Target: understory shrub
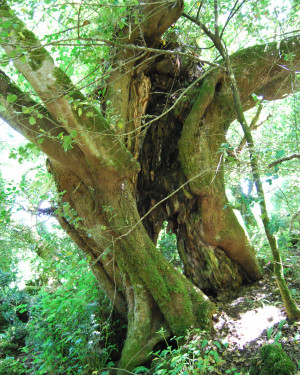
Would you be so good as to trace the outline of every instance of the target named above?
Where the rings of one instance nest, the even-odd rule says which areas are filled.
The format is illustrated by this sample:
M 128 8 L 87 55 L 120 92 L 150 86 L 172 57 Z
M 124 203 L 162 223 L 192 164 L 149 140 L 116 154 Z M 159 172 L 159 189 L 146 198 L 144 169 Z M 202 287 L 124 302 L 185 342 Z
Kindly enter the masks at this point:
M 4 359 L 7 355 L 10 358 L 18 354 L 20 348 L 25 345 L 25 339 L 27 332 L 26 322 L 28 321 L 28 296 L 24 291 L 20 291 L 15 285 L 16 277 L 16 273 L 12 272 L 11 273 L 3 272 L 0 268 L 0 358 Z
M 250 371 L 250 375 L 291 375 L 295 374 L 296 370 L 296 366 L 282 349 L 276 345 L 267 344 L 260 348 L 258 357 L 253 361 Z
M 24 365 L 17 360 L 16 361 L 14 357 L 6 357 L 5 359 L 1 360 L 0 361 L 0 375 L 24 375 L 27 373 L 25 368 Z
M 31 318 L 28 325 L 29 335 L 26 348 L 24 350 L 32 364 L 34 374 L 38 375 L 46 373 L 57 374 L 89 374 L 105 365 L 114 347 L 110 343 L 110 334 L 111 330 L 109 316 L 111 312 L 109 303 L 98 287 L 94 276 L 88 268 L 88 261 L 81 259 L 77 264 L 65 272 L 63 285 L 53 291 L 45 289 L 39 293 L 31 309 Z
M 216 341 L 209 341 L 206 333 L 196 329 L 189 332 L 189 333 L 187 338 L 180 337 L 172 339 L 173 345 L 166 341 L 167 349 L 153 353 L 154 359 L 151 366 L 152 370 L 155 375 L 170 375 L 205 374 L 210 373 L 222 363 L 221 353 L 229 344 Z M 136 373 L 144 371 L 147 372 L 147 368 L 141 367 L 135 370 Z

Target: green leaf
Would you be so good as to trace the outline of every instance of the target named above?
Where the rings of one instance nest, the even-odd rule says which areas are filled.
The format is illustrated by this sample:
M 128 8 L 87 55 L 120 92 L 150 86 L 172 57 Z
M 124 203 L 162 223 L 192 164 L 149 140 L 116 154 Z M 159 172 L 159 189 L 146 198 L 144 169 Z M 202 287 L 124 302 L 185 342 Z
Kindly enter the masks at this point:
M 201 349 L 202 349 L 208 344 L 208 340 L 203 340 L 202 344 L 201 345 Z
M 31 109 L 27 107 L 22 107 L 22 112 L 25 114 L 29 114 L 31 111 Z
M 26 63 L 27 59 L 26 60 L 26 55 L 25 57 L 24 55 L 20 57 L 19 60 L 20 62 L 25 63 Z
M 285 152 L 284 150 L 277 150 L 275 155 L 276 159 L 280 158 L 284 156 Z
M 77 131 L 75 130 L 73 130 L 70 132 L 70 136 L 73 138 L 75 138 L 77 135 Z
M 1 27 L 4 28 L 9 28 L 11 26 L 11 22 L 9 21 L 3 21 L 5 22 L 1 23 Z
M 36 119 L 35 118 L 31 116 L 29 120 L 29 122 L 31 125 L 35 125 L 36 123 Z
M 2 112 L 6 111 L 6 109 L 4 105 L 0 103 L 0 112 Z
M 91 112 L 87 112 L 86 115 L 88 117 L 93 117 L 94 116 L 93 112 L 89 111 Z
M 82 109 L 80 106 L 78 109 L 78 116 L 81 116 L 82 114 Z
M 17 99 L 18 98 L 17 95 L 13 94 L 9 94 L 7 97 L 7 102 L 10 103 L 14 103 Z
M 267 330 L 267 338 L 270 339 L 272 335 L 273 329 L 272 325 L 271 328 L 270 326 Z
M 228 342 L 222 342 L 223 346 L 226 348 L 228 348 Z
M 278 342 L 282 335 L 282 332 L 280 331 L 278 332 L 277 333 L 274 339 L 275 342 Z
M 286 322 L 286 321 L 287 320 L 283 319 L 279 322 L 278 327 L 278 329 L 281 330 L 284 325 Z
M 213 351 L 213 355 L 216 362 L 217 363 L 218 363 L 220 359 L 219 360 L 219 356 L 217 352 L 215 351 Z
M 149 371 L 149 369 L 143 366 L 140 366 L 138 367 L 133 370 L 133 373 L 137 374 L 139 373 L 143 373 Z
M 221 349 L 221 345 L 218 341 L 214 341 L 214 344 L 220 349 Z

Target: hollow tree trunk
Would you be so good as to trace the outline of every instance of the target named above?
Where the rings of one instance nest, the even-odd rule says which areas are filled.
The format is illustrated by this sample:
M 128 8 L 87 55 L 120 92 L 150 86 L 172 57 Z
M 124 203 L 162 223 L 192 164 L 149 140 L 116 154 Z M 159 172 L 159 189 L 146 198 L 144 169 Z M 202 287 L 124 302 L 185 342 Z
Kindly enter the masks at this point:
M 225 289 L 236 289 L 246 280 L 258 280 L 261 276 L 254 251 L 244 230 L 239 223 L 229 204 L 225 194 L 223 165 L 219 148 L 225 142 L 224 121 L 220 110 L 206 113 L 204 118 L 188 120 L 193 112 L 193 103 L 198 109 L 197 97 L 194 97 L 188 105 L 183 105 L 181 111 L 173 111 L 152 125 L 146 134 L 140 156 L 141 171 L 138 177 L 138 205 L 141 217 L 167 196 L 171 197 L 157 206 L 143 221 L 145 228 L 155 243 L 163 221 L 168 220 L 170 229 L 177 235 L 178 251 L 184 266 L 184 273 L 192 282 L 207 293 L 215 295 Z M 150 77 L 153 91 L 162 84 L 166 93 L 174 84 L 174 77 L 168 77 L 152 71 Z M 165 104 L 162 95 L 149 102 L 147 111 L 152 114 L 159 114 Z M 213 95 L 217 79 L 209 77 Z M 192 121 L 186 135 L 183 130 L 187 121 Z M 176 78 L 182 86 L 180 79 L 186 79 L 186 73 Z M 187 184 L 188 177 L 192 179 L 191 183 Z M 182 155 L 186 151 L 186 162 Z M 195 167 L 186 163 L 194 163 Z M 180 187 L 176 194 L 173 192 Z M 198 179 L 193 178 L 199 174 Z

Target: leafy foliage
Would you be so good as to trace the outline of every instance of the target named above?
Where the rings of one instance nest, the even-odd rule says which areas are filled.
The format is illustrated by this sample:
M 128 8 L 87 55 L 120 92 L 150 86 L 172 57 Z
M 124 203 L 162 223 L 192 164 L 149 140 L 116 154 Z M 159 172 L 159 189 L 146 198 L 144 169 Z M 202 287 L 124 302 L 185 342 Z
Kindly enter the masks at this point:
M 177 241 L 176 236 L 174 233 L 168 232 L 167 227 L 167 222 L 165 222 L 159 236 L 157 246 L 158 248 L 168 260 L 174 264 L 174 266 L 182 271 L 182 264 L 179 256 L 177 250 Z
M 61 374 L 79 373 L 88 374 L 100 367 L 104 366 L 109 357 L 113 347 L 109 342 L 110 330 L 110 323 L 109 319 L 110 307 L 104 296 L 99 290 L 92 274 L 89 270 L 87 261 L 83 259 L 79 260 L 73 257 L 73 261 L 66 266 L 58 267 L 58 271 L 63 279 L 62 285 L 53 291 L 45 289 L 38 294 L 31 309 L 31 318 L 28 325 L 29 335 L 26 348 L 24 350 L 29 356 L 34 358 L 33 364 L 35 373 L 39 374 L 56 371 Z
M 277 346 L 273 345 L 265 345 L 260 349 L 259 358 L 254 360 L 250 371 L 250 375 L 262 375 L 266 374 L 275 375 L 288 375 L 295 374 L 296 370 L 296 366 L 294 364 L 282 349 Z
M 7 357 L 3 360 L 0 360 L 0 374 L 3 375 L 23 375 L 27 374 L 27 371 L 23 364 L 17 360 L 14 359 L 14 357 Z
M 25 345 L 25 338 L 28 332 L 26 324 L 28 320 L 28 308 L 29 300 L 28 296 L 24 291 L 20 291 L 15 285 L 16 279 L 17 281 L 16 273 L 10 272 L 3 272 L 0 268 L 0 321 L 1 325 L 0 338 L 0 358 L 4 358 L 8 355 L 9 357 L 18 355 L 20 348 Z M 9 367 L 19 368 L 19 366 L 12 358 L 7 365 Z
M 224 343 L 216 341 L 210 343 L 205 333 L 198 330 L 194 330 L 189 333 L 185 339 L 182 337 L 172 339 L 173 343 L 172 347 L 170 343 L 166 342 L 167 348 L 161 351 L 154 353 L 155 358 L 152 365 L 154 374 L 159 375 L 191 374 L 195 373 L 204 374 L 210 373 L 218 367 L 222 361 L 222 349 L 227 347 L 227 343 Z
M 19 351 L 23 348 L 26 355 L 25 361 L 30 373 L 42 374 L 46 372 L 56 372 L 62 374 L 78 373 L 89 374 L 96 369 L 105 365 L 114 349 L 110 339 L 112 329 L 111 316 L 111 307 L 106 298 L 99 288 L 84 256 L 53 220 L 38 214 L 38 208 L 42 202 L 54 196 L 43 169 L 38 167 L 23 175 L 18 183 L 12 182 L 5 187 L 2 179 L 1 205 L 6 208 L 2 212 L 2 220 L 0 224 L 1 242 L 6 251 L 1 253 L 0 264 L 2 268 L 0 274 L 0 320 L 1 324 L 0 343 L 0 371 L 21 375 L 27 371 L 20 361 L 25 356 Z M 11 152 L 12 160 L 17 159 L 18 164 L 24 162 L 18 157 L 13 157 L 18 153 L 27 160 L 33 156 L 22 152 L 30 148 L 21 146 Z M 28 226 L 29 214 L 20 221 L 20 216 L 28 206 L 33 211 L 36 225 L 30 228 Z M 25 266 L 26 276 L 20 271 Z M 23 284 L 23 290 L 18 289 Z

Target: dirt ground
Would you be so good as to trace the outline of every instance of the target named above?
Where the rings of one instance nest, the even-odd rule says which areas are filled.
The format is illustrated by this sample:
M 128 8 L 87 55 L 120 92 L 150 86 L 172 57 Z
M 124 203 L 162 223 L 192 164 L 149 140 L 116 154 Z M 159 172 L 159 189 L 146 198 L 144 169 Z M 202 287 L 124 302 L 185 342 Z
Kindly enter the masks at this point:
M 292 322 L 287 318 L 275 280 L 269 265 L 265 269 L 265 276 L 261 281 L 245 286 L 234 295 L 233 293 L 221 296 L 215 301 L 218 306 L 218 312 L 213 316 L 214 324 L 214 332 L 204 349 L 209 356 L 213 368 L 207 372 L 213 374 L 247 374 L 250 369 L 252 359 L 256 356 L 260 347 L 265 344 L 278 343 L 296 365 L 298 370 L 297 375 L 300 374 L 300 322 Z M 293 271 L 293 277 L 286 277 L 290 289 L 294 295 L 299 291 L 300 282 L 299 278 L 295 280 L 295 275 Z M 217 351 L 219 358 L 215 361 L 214 356 L 210 355 L 210 351 Z

